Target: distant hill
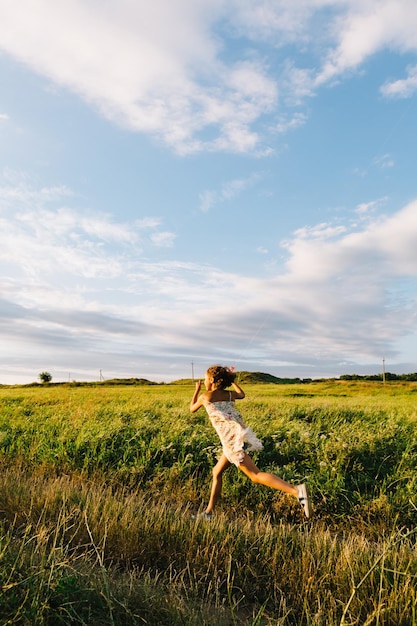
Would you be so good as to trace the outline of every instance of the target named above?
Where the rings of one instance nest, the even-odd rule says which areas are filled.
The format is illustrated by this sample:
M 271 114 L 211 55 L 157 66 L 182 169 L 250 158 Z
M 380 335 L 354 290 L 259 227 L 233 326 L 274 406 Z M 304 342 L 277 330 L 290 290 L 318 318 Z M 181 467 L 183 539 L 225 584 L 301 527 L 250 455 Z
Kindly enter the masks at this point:
M 141 378 L 136 378 L 122 379 L 117 378 L 113 379 L 106 379 L 105 382 L 108 385 L 157 385 L 158 383 L 145 379 Z
M 311 382 L 311 379 L 289 378 L 280 378 L 267 373 L 242 371 L 240 372 L 236 372 L 236 382 L 244 384 L 287 384 L 307 382 Z M 193 379 L 181 379 L 179 380 L 173 381 L 169 384 L 182 385 L 193 384 Z
M 46 387 L 62 386 L 66 387 L 69 386 L 74 387 L 83 386 L 90 387 L 108 385 L 106 386 L 129 385 L 157 385 L 160 383 L 141 378 L 129 378 L 127 379 L 115 378 L 113 379 L 107 379 L 100 381 L 77 381 L 73 380 L 72 382 L 54 382 L 54 381 L 46 383 L 35 382 L 21 385 L 13 385 L 11 386 L 34 387 Z M 10 385 L 0 385 L 1 387 Z
M 371 375 L 364 375 L 348 374 L 342 375 L 338 378 L 322 378 L 318 379 L 304 378 L 281 378 L 267 373 L 257 372 L 240 371 L 236 373 L 236 382 L 244 384 L 306 384 L 315 382 L 334 381 L 352 381 L 357 382 L 362 381 L 367 382 L 372 381 L 379 382 L 383 381 L 383 374 Z M 151 381 L 143 378 L 129 378 L 125 379 L 117 378 L 98 381 L 92 381 L 52 382 L 44 383 L 36 382 L 20 385 L 6 385 L 0 384 L 0 387 L 37 387 L 41 386 L 45 387 L 58 386 L 95 386 L 99 385 L 103 386 L 132 385 L 142 386 L 153 385 L 190 385 L 194 386 L 198 378 L 194 380 L 190 378 L 176 380 L 169 383 Z M 417 373 L 403 374 L 398 375 L 388 372 L 385 375 L 385 381 L 412 382 L 417 382 Z
M 288 384 L 295 383 L 306 382 L 305 379 L 295 378 L 281 378 L 267 373 L 257 372 L 251 372 L 243 371 L 237 373 L 237 380 L 243 383 L 254 384 L 264 383 L 281 384 Z M 311 382 L 308 378 L 307 382 Z
M 272 383 L 276 384 L 279 382 L 279 378 L 267 373 L 259 372 L 254 372 L 243 371 L 237 372 L 236 381 L 238 382 L 250 384 L 265 383 Z

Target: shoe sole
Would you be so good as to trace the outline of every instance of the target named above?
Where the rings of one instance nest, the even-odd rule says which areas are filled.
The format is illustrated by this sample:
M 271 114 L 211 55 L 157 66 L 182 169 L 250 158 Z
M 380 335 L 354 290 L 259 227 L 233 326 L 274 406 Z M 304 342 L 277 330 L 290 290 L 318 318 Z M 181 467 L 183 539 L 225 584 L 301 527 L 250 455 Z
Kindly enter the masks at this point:
M 298 499 L 306 517 L 308 519 L 311 517 L 312 513 L 312 509 L 310 499 L 307 488 L 304 483 L 302 486 L 303 487 L 303 491 L 302 495 L 298 497 Z

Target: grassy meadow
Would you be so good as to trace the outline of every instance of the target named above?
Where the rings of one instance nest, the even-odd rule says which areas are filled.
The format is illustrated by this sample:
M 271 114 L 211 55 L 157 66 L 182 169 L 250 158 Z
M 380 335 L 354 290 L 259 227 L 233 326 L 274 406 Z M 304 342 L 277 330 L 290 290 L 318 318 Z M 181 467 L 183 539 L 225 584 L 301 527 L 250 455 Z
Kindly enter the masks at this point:
M 246 421 L 264 442 L 264 450 L 252 456 L 259 466 L 293 483 L 307 482 L 313 496 L 314 518 L 306 521 L 297 502 L 289 496 L 252 483 L 233 466 L 225 475 L 222 499 L 211 522 L 191 518 L 208 502 L 212 469 L 219 451 L 219 442 L 203 409 L 191 415 L 188 408 L 194 385 L 56 385 L 0 387 L 0 624 L 44 625 L 89 624 L 99 625 L 274 626 L 417 626 L 417 383 L 328 381 L 319 383 L 278 385 L 273 384 L 243 385 L 247 396 L 238 404 Z

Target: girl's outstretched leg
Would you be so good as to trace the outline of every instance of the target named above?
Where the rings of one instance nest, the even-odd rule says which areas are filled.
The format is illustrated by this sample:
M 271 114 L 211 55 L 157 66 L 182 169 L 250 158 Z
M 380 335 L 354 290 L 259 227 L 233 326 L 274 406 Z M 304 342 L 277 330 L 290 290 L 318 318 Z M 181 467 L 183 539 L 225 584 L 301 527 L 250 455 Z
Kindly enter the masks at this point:
M 211 514 L 214 508 L 220 497 L 222 489 L 222 477 L 223 473 L 231 464 L 223 453 L 219 460 L 212 470 L 213 479 L 210 498 L 208 505 L 206 509 L 205 513 L 209 515 Z
M 239 467 L 252 481 L 252 482 L 260 484 L 279 490 L 283 491 L 297 498 L 301 505 L 307 518 L 311 516 L 311 505 L 305 484 L 295 486 L 270 473 L 261 472 L 249 456 L 245 452 L 245 456 Z
M 270 473 L 260 471 L 250 457 L 245 453 L 244 460 L 240 463 L 239 467 L 252 482 L 260 484 L 279 490 L 286 492 L 295 497 L 298 497 L 298 491 L 296 487 L 276 476 Z

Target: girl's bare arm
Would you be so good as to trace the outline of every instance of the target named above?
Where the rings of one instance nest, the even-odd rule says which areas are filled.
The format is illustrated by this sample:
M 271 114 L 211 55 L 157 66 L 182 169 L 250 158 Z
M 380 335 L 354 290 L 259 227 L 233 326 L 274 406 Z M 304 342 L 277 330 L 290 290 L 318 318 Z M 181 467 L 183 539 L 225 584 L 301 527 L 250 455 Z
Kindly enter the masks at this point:
M 192 413 L 197 411 L 203 404 L 204 394 L 199 397 L 199 395 L 201 388 L 201 381 L 197 381 L 195 389 L 190 405 L 190 410 Z
M 245 396 L 245 394 L 241 387 L 236 383 L 234 382 L 233 381 L 232 386 L 234 390 L 234 398 L 237 399 L 243 399 Z

